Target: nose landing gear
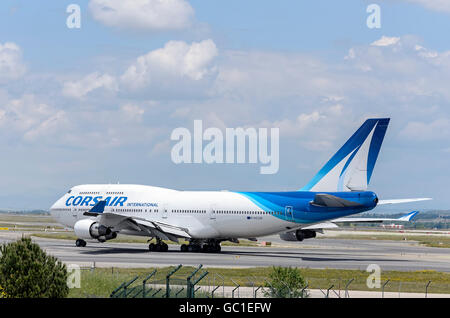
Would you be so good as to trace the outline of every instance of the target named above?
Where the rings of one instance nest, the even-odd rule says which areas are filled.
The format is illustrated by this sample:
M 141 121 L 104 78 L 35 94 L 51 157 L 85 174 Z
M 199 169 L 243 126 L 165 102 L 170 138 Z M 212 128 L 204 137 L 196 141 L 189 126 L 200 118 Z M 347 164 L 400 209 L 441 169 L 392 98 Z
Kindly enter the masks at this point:
M 81 239 L 77 239 L 75 243 L 76 246 L 79 247 L 85 247 L 87 243 L 85 243 L 87 242 Z

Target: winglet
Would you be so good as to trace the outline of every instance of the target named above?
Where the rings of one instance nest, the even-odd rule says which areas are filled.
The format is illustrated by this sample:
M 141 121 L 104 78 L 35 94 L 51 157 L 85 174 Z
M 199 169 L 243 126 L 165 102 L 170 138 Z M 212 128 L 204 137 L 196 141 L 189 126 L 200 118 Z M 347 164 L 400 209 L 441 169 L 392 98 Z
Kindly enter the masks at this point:
M 397 219 L 400 221 L 406 221 L 408 222 L 412 220 L 419 212 L 420 211 L 415 211 L 411 212 Z
M 106 205 L 106 200 L 102 200 L 102 201 L 97 202 L 89 211 L 84 213 L 83 215 L 90 216 L 96 216 L 99 214 L 103 213 Z

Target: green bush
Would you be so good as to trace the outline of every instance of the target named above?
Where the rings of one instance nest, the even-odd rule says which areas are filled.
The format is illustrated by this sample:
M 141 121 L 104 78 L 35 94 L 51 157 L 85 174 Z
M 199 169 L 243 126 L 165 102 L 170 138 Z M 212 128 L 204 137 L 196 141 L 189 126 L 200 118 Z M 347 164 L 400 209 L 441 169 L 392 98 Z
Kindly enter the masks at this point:
M 5 295 L 9 298 L 36 298 L 43 297 L 47 298 L 66 297 L 69 291 L 67 284 L 67 271 L 65 265 L 52 256 L 48 256 L 38 245 L 32 242 L 30 238 L 26 238 L 22 237 L 20 240 L 0 246 L 0 285 Z
M 272 271 L 269 275 L 269 281 L 266 282 L 265 287 L 267 288 L 265 294 L 266 297 L 279 298 L 303 298 L 308 297 L 306 290 L 302 293 L 302 289 L 306 287 L 306 282 L 298 268 L 284 267 L 272 267 Z

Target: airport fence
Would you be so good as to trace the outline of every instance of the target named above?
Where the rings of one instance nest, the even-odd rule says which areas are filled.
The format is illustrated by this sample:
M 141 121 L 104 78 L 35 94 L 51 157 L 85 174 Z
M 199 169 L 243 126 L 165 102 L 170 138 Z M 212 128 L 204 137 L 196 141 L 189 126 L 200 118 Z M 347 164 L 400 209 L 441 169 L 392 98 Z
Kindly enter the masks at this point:
M 146 275 L 136 276 L 129 280 L 121 283 L 116 289 L 111 292 L 110 297 L 115 298 L 264 298 L 269 297 L 284 298 L 381 298 L 434 297 L 448 293 L 449 286 L 441 283 L 429 281 L 424 282 L 404 281 L 399 281 L 392 278 L 384 278 L 378 287 L 371 289 L 367 287 L 367 277 L 339 278 L 332 279 L 320 278 L 309 279 L 302 289 L 291 290 L 288 285 L 273 287 L 266 277 L 250 276 L 243 278 L 225 277 L 217 273 L 211 274 L 200 265 L 195 269 L 178 266 L 167 269 L 155 269 Z
M 180 274 L 181 264 L 167 271 L 158 271 L 158 269 L 153 270 L 152 272 L 141 281 L 137 275 L 132 279 L 123 283 L 113 290 L 110 296 L 112 298 L 184 298 L 209 297 L 209 291 L 197 285 L 209 274 L 201 265 L 193 271 L 187 274 Z

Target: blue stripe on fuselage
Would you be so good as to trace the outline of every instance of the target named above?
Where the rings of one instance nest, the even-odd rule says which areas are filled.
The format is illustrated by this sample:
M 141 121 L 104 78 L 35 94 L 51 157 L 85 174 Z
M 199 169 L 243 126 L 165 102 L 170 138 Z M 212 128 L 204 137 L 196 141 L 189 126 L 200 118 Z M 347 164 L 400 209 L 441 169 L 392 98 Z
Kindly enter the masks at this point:
M 274 216 L 281 219 L 298 223 L 311 223 L 359 213 L 373 209 L 376 205 L 376 194 L 370 191 L 360 192 L 318 192 L 297 191 L 293 192 L 236 192 L 246 197 L 261 209 L 265 211 L 278 211 L 283 213 Z M 361 207 L 333 208 L 320 207 L 309 204 L 314 198 L 317 193 L 326 193 L 347 200 L 361 204 Z M 293 219 L 285 214 L 286 207 L 292 207 L 293 211 Z

